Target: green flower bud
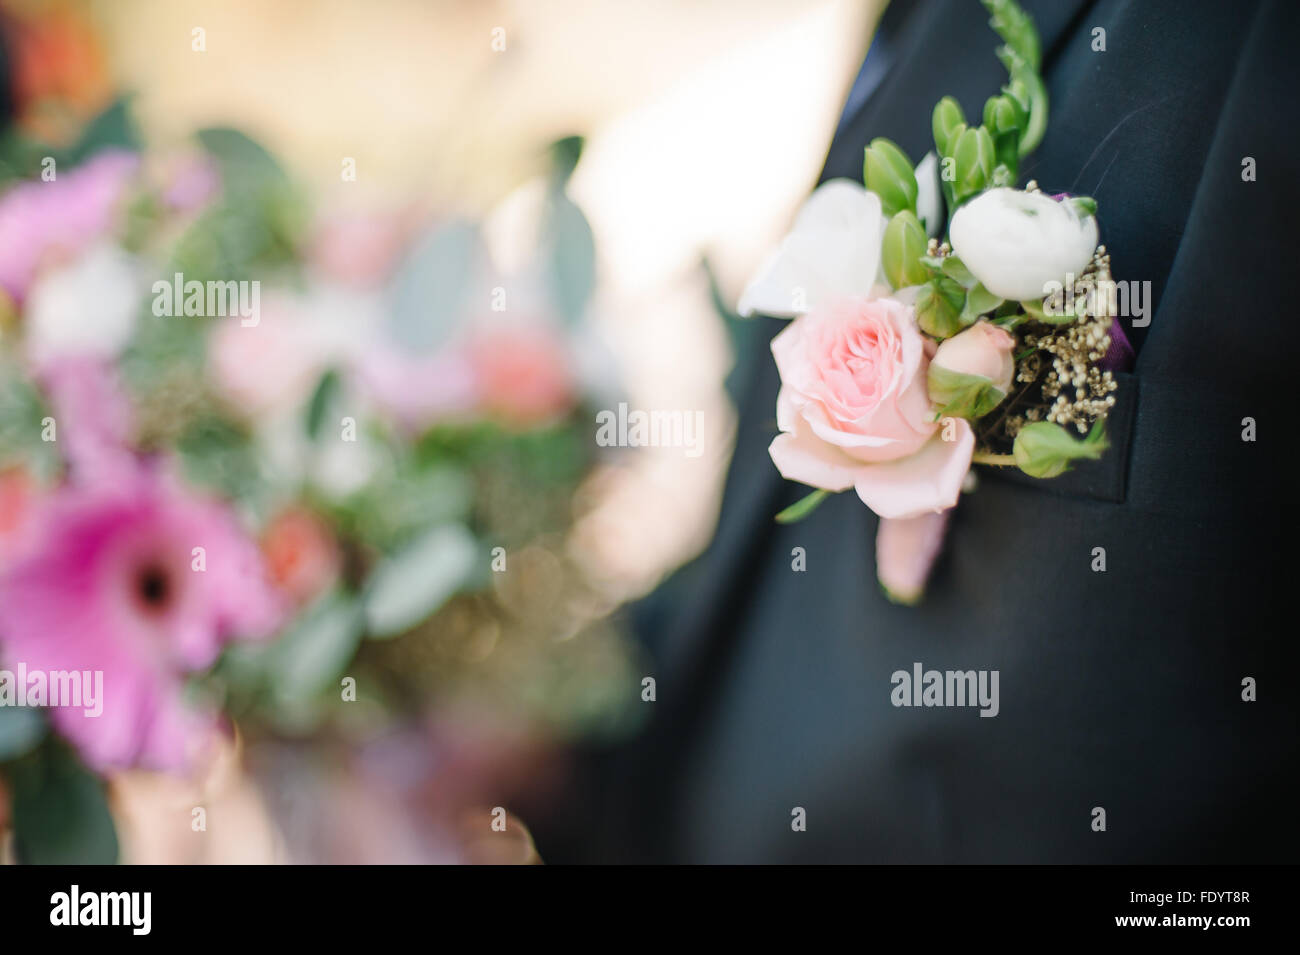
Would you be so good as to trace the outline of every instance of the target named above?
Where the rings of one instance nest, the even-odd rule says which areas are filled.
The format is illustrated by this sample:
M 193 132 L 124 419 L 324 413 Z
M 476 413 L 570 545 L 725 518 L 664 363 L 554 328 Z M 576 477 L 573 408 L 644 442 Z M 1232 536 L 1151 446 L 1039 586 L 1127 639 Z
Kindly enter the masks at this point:
M 1100 458 L 1107 448 L 1103 424 L 1099 420 L 1083 440 L 1075 439 L 1064 427 L 1048 422 L 1037 422 L 1025 425 L 1015 439 L 1013 453 L 1017 466 L 1030 477 L 1053 478 L 1067 471 L 1074 460 Z
M 1006 167 L 1013 176 L 1018 164 L 1019 155 L 1018 151 L 1020 132 L 1028 116 L 1014 98 L 1006 95 L 1000 95 L 988 99 L 985 105 L 983 120 L 984 127 L 988 129 L 993 139 L 996 162 Z
M 964 130 L 957 139 L 954 149 L 955 169 L 954 193 L 958 203 L 981 192 L 989 183 L 994 167 L 994 144 L 988 130 L 981 126 Z
M 918 189 L 912 165 L 907 156 L 892 142 L 883 138 L 877 138 L 866 148 L 864 164 L 864 182 L 867 189 L 880 197 L 885 216 L 891 216 L 902 210 L 915 211 Z
M 893 288 L 897 289 L 921 284 L 926 281 L 927 271 L 920 259 L 925 255 L 928 241 L 927 234 L 914 213 L 904 210 L 894 215 L 887 226 L 884 235 L 881 254 L 884 273 Z
M 940 157 L 951 155 L 950 144 L 954 132 L 965 125 L 965 118 L 959 103 L 949 95 L 937 102 L 932 114 L 932 130 L 937 152 Z

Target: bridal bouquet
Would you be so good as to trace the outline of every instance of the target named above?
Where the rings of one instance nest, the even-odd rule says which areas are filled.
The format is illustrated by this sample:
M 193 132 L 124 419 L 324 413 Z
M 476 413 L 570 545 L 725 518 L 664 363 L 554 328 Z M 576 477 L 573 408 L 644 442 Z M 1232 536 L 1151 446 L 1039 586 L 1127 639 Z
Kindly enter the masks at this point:
M 142 150 L 127 107 L 119 102 L 89 124 L 80 140 L 58 148 L 11 132 L 0 150 L 0 835 L 11 821 L 18 858 L 33 861 L 111 861 L 118 851 L 100 779 L 127 768 L 190 774 L 237 721 L 245 739 L 260 731 L 301 736 L 419 714 L 431 700 L 464 696 L 536 720 L 600 719 L 623 660 L 607 641 L 557 641 L 554 629 L 571 636 L 585 621 L 558 617 L 578 602 L 562 545 L 574 494 L 591 462 L 592 335 L 584 317 L 595 271 L 591 232 L 564 189 L 582 142 L 557 143 L 532 266 L 506 276 L 492 266 L 478 223 L 405 210 L 313 214 L 304 194 L 264 148 L 232 128 L 205 129 L 188 148 L 163 156 Z
M 1039 71 L 1039 40 L 1031 19 L 1011 0 L 984 0 L 1003 45 L 996 50 L 1010 77 L 1000 92 L 986 100 L 981 118 L 969 121 L 954 98 L 944 97 L 931 116 L 935 148 L 915 166 L 896 144 L 878 137 L 865 150 L 863 185 L 841 178 L 824 183 L 807 199 L 789 234 L 744 291 L 738 311 L 793 319 L 771 343 L 781 382 L 776 408 L 779 433 L 769 451 L 782 476 L 817 489 L 777 517 L 788 522 L 807 516 L 828 494 L 852 488 L 880 520 L 877 538 L 877 576 L 891 600 L 916 603 L 941 545 L 948 517 L 963 489 L 973 488 L 972 463 L 1018 468 L 1033 477 L 1050 478 L 1107 450 L 1104 425 L 1117 386 L 1112 373 L 1130 350 L 1118 325 L 1112 324 L 1116 301 L 1105 248 L 1099 245 L 1095 202 L 1086 197 L 1044 193 L 1034 181 L 1015 188 L 1020 163 L 1041 141 L 1047 121 L 1047 99 Z

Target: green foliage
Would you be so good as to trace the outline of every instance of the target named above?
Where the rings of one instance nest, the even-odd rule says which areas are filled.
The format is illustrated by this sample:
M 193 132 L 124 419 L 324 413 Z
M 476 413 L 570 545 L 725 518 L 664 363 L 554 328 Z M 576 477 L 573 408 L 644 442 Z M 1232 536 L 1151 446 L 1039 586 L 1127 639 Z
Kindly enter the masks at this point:
M 818 488 L 795 503 L 784 509 L 776 515 L 775 521 L 784 524 L 795 523 L 802 520 L 808 516 L 828 497 L 830 492 Z
M 1075 460 L 1098 460 L 1107 449 L 1108 443 L 1104 435 L 1104 423 L 1098 420 L 1084 439 L 1077 439 L 1061 426 L 1046 422 L 1037 422 L 1025 425 L 1017 435 L 1014 444 L 1013 453 L 1017 466 L 1028 475 L 1041 478 L 1056 477 L 1068 470 Z
M 21 863 L 43 865 L 99 865 L 116 863 L 118 856 L 118 842 L 101 781 L 81 764 L 65 744 L 51 739 L 11 765 L 9 776 L 11 789 L 15 854 Z

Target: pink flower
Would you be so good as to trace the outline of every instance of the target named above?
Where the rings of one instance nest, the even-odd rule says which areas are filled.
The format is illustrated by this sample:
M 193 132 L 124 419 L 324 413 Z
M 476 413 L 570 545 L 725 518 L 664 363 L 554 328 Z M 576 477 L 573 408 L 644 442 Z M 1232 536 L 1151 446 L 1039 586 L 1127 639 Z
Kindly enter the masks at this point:
M 131 407 L 124 393 L 120 391 L 112 366 L 90 357 L 70 357 L 57 360 L 42 370 L 41 379 L 56 421 L 58 440 L 73 480 L 80 483 L 113 481 L 117 475 L 133 471 L 138 466 L 127 445 L 133 427 Z
M 404 229 L 396 218 L 375 214 L 339 214 L 324 220 L 320 225 L 310 250 L 311 260 L 327 274 L 348 285 L 370 286 L 383 282 L 395 264 L 404 238 Z
M 544 325 L 502 327 L 479 333 L 471 347 L 472 360 L 481 386 L 484 410 L 513 426 L 528 427 L 554 419 L 572 407 L 575 398 L 573 376 L 568 355 L 561 340 Z
M 38 271 L 49 259 L 74 256 L 111 229 L 128 184 L 138 165 L 137 156 L 118 150 L 109 150 L 101 153 L 75 169 L 65 171 L 56 169 L 56 179 L 48 181 L 39 180 L 20 183 L 0 197 L 0 286 L 16 301 L 21 302 Z
M 39 489 L 25 467 L 17 466 L 0 470 L 0 569 L 1 571 L 11 555 L 21 551 L 35 530 L 32 516 L 39 493 Z
M 1014 356 L 1015 338 L 1005 330 L 986 321 L 981 321 L 954 336 L 940 343 L 931 364 L 959 373 L 987 378 L 1004 394 L 1010 390 L 1015 368 Z
M 949 418 L 941 427 L 927 393 L 926 377 L 931 346 L 918 330 L 912 308 L 894 299 L 840 299 L 793 320 L 771 343 L 782 382 L 776 409 L 781 432 L 768 451 L 783 477 L 834 492 L 854 487 L 862 500 L 882 518 L 904 518 L 955 506 L 973 451 L 974 435 L 967 421 Z
M 87 670 L 103 672 L 103 711 L 97 717 L 76 706 L 52 708 L 51 720 L 94 768 L 180 769 L 189 763 L 214 726 L 214 717 L 182 703 L 182 675 L 211 666 L 223 645 L 232 638 L 267 636 L 279 621 L 282 609 L 268 584 L 258 550 L 225 507 L 188 491 L 159 469 L 143 466 L 109 484 L 69 484 L 49 494 L 39 505 L 40 534 L 0 572 L 0 644 L 8 663 L 25 663 L 28 671 Z
M 297 408 L 307 399 L 330 358 L 329 349 L 319 333 L 320 327 L 304 303 L 279 293 L 270 293 L 266 297 L 257 325 L 244 326 L 239 320 L 219 319 L 208 340 L 209 371 L 219 393 L 232 408 L 249 419 Z
M 222 185 L 220 173 L 214 161 L 206 154 L 192 154 L 177 158 L 167 171 L 162 193 L 162 200 L 170 208 L 183 213 L 195 213 L 206 207 L 220 192 Z
M 383 410 L 394 417 L 401 426 L 410 431 L 419 432 L 436 422 L 465 415 L 476 407 L 480 399 L 480 382 L 467 348 L 453 344 L 425 355 L 406 352 L 385 341 L 373 342 L 355 363 L 355 371 L 363 388 Z

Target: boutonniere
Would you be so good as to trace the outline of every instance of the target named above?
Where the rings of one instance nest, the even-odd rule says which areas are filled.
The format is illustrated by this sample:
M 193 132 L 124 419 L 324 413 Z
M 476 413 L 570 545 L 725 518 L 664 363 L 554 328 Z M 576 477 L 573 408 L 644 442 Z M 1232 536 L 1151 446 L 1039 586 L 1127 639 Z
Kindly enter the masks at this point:
M 1047 99 L 1039 71 L 1039 39 L 1032 21 L 1013 0 L 983 0 L 1002 43 L 996 52 L 1010 76 L 1000 93 L 987 99 L 981 121 L 971 124 L 953 98 L 941 99 L 931 115 L 935 149 L 915 167 L 898 145 L 876 138 L 865 149 L 864 186 L 845 179 L 827 181 L 808 198 L 788 235 L 744 291 L 738 311 L 793 319 L 771 343 L 781 382 L 776 411 L 779 432 L 769 454 L 783 477 L 817 489 L 776 517 L 784 523 L 804 518 L 830 493 L 852 490 L 881 518 L 876 546 L 878 579 L 891 599 L 907 604 L 919 600 L 931 565 L 940 550 L 948 517 L 963 490 L 973 490 L 972 463 L 1013 467 L 1044 479 L 1106 453 L 1105 422 L 1117 385 L 1107 366 L 1108 351 L 1129 348 L 1113 318 L 1116 300 L 1105 247 L 1099 247 L 1096 204 L 1087 197 L 1045 194 L 1032 182 L 1015 189 L 1019 164 L 1038 144 L 1046 127 Z

